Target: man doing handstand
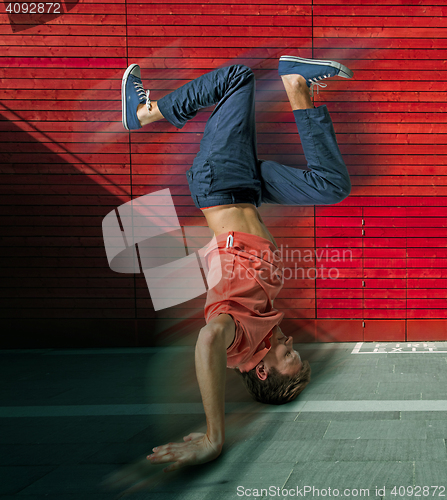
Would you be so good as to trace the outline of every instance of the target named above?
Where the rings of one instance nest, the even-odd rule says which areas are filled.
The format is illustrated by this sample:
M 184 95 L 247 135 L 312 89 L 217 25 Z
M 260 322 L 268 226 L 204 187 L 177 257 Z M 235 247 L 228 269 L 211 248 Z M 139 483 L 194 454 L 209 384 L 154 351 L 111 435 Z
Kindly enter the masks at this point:
M 309 170 L 292 168 L 273 161 L 260 160 L 257 156 L 255 120 L 255 79 L 251 69 L 242 65 L 223 67 L 201 76 L 155 102 L 149 101 L 149 92 L 144 90 L 138 65 L 132 64 L 125 72 L 122 84 L 123 124 L 127 130 L 136 129 L 164 118 L 179 129 L 202 108 L 217 104 L 205 127 L 199 151 L 187 173 L 188 182 L 195 205 L 202 210 L 209 227 L 216 237 L 217 245 L 208 256 L 217 254 L 221 264 L 222 280 L 208 291 L 205 307 L 206 325 L 200 330 L 195 349 L 196 372 L 207 421 L 207 433 L 192 433 L 184 438 L 184 443 L 171 443 L 155 448 L 148 458 L 153 464 L 172 463 L 164 470 L 171 471 L 186 465 L 205 463 L 220 455 L 224 441 L 226 367 L 234 368 L 241 374 L 247 388 L 254 398 L 265 403 L 280 404 L 289 402 L 301 392 L 310 380 L 310 367 L 293 348 L 293 338 L 284 336 L 279 326 L 284 314 L 273 308 L 273 301 L 282 287 L 282 265 L 277 257 L 278 247 L 256 208 L 263 203 L 290 205 L 324 205 L 338 203 L 349 195 L 351 187 L 349 176 L 337 144 L 332 122 L 326 106 L 315 108 L 311 100 L 310 89 L 324 79 L 336 76 L 351 78 L 353 73 L 340 63 L 287 56 L 281 56 L 278 69 L 291 105 Z

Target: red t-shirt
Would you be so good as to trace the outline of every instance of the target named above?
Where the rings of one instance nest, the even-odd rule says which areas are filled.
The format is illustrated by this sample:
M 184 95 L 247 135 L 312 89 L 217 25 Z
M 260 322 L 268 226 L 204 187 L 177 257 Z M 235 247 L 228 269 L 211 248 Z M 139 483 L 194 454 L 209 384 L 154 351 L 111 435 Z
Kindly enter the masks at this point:
M 283 286 L 282 272 L 283 266 L 279 251 L 271 241 L 258 236 L 240 232 L 230 232 L 217 236 L 217 246 L 206 253 L 206 261 L 210 270 L 208 281 L 219 265 L 223 276 L 216 285 L 208 290 L 205 308 L 205 318 L 207 323 L 220 314 L 230 314 L 237 325 L 234 340 L 227 350 L 227 368 L 237 368 L 244 372 L 252 369 L 263 359 L 271 347 L 269 339 L 275 326 L 279 324 L 284 315 L 273 308 L 273 301 Z

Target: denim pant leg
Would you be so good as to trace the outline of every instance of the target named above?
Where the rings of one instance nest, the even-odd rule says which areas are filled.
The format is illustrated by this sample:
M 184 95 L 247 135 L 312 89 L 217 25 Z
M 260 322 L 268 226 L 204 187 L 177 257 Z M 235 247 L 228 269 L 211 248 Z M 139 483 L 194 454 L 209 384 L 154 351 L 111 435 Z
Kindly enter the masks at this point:
M 261 182 L 258 176 L 258 169 L 255 118 L 255 79 L 251 69 L 243 65 L 234 65 L 229 67 L 220 68 L 204 75 L 186 84 L 157 102 L 160 112 L 172 124 L 178 128 L 182 128 L 188 120 L 194 117 L 199 109 L 217 104 L 206 125 L 200 145 L 200 150 L 187 174 L 188 181 L 193 199 L 197 207 L 202 208 L 218 205 L 237 203 L 246 203 L 261 204 Z
M 310 171 L 289 167 L 273 161 L 266 161 L 260 160 L 259 165 L 262 182 L 262 202 L 267 203 L 289 205 L 321 205 L 332 204 L 340 202 L 350 194 L 351 186 L 349 175 L 338 146 L 332 122 L 327 107 L 324 105 L 317 108 L 293 111 L 307 163 Z

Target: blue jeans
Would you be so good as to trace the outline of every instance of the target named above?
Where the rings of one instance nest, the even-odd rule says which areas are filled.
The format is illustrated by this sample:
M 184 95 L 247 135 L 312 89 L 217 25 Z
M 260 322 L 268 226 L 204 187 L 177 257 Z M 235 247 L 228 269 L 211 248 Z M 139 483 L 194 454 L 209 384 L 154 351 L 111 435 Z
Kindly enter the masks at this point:
M 200 145 L 200 150 L 186 175 L 195 205 L 199 208 L 238 203 L 249 203 L 259 206 L 264 203 L 291 205 L 337 204 L 349 195 L 351 186 L 348 172 L 338 147 L 331 119 L 326 106 L 310 109 L 293 111 L 309 170 L 303 170 L 283 165 L 274 161 L 265 161 L 257 157 L 255 114 L 255 78 L 250 68 L 242 65 L 234 65 L 212 71 L 186 84 L 158 101 L 158 107 L 163 116 L 177 128 L 182 128 L 188 120 L 194 117 L 199 109 L 217 104 L 206 125 Z

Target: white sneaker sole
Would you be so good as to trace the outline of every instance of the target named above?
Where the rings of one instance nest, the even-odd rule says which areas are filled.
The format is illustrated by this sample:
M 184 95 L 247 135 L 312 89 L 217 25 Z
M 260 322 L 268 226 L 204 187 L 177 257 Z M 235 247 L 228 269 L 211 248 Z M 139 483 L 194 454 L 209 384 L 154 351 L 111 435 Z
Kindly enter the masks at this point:
M 288 61 L 300 63 L 329 66 L 329 67 L 333 67 L 339 70 L 338 76 L 345 78 L 353 78 L 353 72 L 348 68 L 342 64 L 334 61 L 324 60 L 308 59 L 285 55 L 280 57 L 280 61 Z
M 128 130 L 130 130 L 127 123 L 127 110 L 125 94 L 125 89 L 129 75 L 137 65 L 138 64 L 131 64 L 126 70 L 123 76 L 122 81 L 122 90 L 121 94 L 122 100 L 122 122 L 124 127 Z

